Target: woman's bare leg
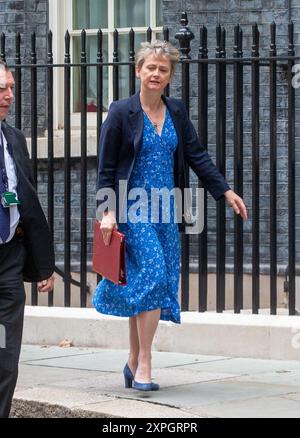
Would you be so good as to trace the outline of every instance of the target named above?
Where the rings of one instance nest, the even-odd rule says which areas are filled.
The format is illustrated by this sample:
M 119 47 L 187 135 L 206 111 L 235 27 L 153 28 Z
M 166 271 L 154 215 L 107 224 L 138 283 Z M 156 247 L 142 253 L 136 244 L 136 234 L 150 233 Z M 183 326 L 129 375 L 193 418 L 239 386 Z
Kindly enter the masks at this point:
M 135 377 L 135 380 L 142 383 L 149 383 L 151 380 L 151 349 L 153 340 L 158 324 L 160 317 L 160 309 L 150 311 L 142 312 L 136 316 L 137 320 L 137 328 L 139 343 L 139 347 L 138 366 Z
M 138 365 L 139 347 L 139 342 L 137 326 L 137 317 L 135 316 L 129 318 L 129 341 L 130 349 L 128 361 L 128 365 L 134 376 Z

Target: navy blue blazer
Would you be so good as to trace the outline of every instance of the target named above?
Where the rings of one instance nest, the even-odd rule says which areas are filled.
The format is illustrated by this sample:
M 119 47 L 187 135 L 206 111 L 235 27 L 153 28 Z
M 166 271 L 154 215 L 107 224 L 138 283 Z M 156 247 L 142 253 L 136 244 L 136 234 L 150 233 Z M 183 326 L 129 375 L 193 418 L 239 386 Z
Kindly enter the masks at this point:
M 49 228 L 35 189 L 30 160 L 26 144 L 26 140 L 22 132 L 2 121 L 2 127 L 7 143 L 8 150 L 14 161 L 16 169 L 17 179 L 17 189 L 18 197 L 21 202 L 19 206 L 20 219 L 24 234 L 24 242 L 26 249 L 26 259 L 23 271 L 23 277 L 25 281 L 34 282 L 46 280 L 53 274 L 55 265 L 53 244 Z
M 119 180 L 129 180 L 135 161 L 143 140 L 143 113 L 138 93 L 128 98 L 112 102 L 106 119 L 102 125 L 98 151 L 99 163 L 97 185 L 97 191 L 101 188 L 110 188 L 115 190 L 118 199 Z M 201 180 L 204 186 L 216 200 L 220 199 L 226 191 L 230 189 L 222 174 L 218 170 L 205 149 L 199 142 L 196 132 L 189 118 L 183 103 L 178 99 L 161 96 L 171 116 L 178 137 L 178 146 L 174 154 L 174 185 L 182 190 L 189 187 L 189 183 L 185 169 L 187 163 Z M 117 218 L 119 217 L 117 200 Z

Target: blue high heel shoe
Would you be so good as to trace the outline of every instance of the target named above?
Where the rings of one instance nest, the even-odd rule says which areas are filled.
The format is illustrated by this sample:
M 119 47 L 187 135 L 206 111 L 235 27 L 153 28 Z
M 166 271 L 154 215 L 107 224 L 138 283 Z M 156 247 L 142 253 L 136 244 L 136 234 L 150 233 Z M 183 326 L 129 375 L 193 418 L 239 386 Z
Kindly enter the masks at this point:
M 160 389 L 159 384 L 151 382 L 149 383 L 141 383 L 134 380 L 133 381 L 133 388 L 142 391 L 156 391 Z
M 132 388 L 132 383 L 134 379 L 134 377 L 127 363 L 126 364 L 124 368 L 123 372 L 125 383 L 125 388 Z

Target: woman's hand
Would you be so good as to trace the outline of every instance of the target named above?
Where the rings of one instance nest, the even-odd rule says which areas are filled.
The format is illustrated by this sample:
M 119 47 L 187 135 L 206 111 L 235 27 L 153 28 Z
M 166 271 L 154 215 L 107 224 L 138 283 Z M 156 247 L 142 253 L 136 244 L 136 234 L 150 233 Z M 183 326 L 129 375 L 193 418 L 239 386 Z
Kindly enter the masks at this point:
M 117 230 L 117 225 L 116 221 L 115 214 L 114 212 L 103 213 L 103 217 L 102 219 L 100 228 L 102 232 L 104 244 L 107 246 L 109 246 L 112 234 L 113 229 L 116 228 Z
M 229 190 L 224 193 L 224 195 L 230 207 L 234 208 L 235 213 L 240 215 L 244 220 L 247 220 L 248 216 L 247 210 L 245 205 L 242 199 L 232 190 Z

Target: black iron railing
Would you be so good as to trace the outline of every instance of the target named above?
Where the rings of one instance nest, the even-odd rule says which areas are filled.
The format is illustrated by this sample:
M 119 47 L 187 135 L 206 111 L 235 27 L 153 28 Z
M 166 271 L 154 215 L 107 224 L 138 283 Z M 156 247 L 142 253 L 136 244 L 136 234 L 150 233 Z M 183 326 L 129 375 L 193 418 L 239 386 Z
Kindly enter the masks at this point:
M 243 57 L 243 34 L 240 26 L 235 26 L 233 56 L 228 58 L 226 51 L 226 31 L 219 25 L 216 29 L 216 49 L 214 57 L 208 57 L 207 30 L 205 26 L 200 27 L 200 43 L 198 55 L 194 60 L 190 57 L 191 43 L 194 35 L 188 27 L 187 15 L 183 13 L 181 19 L 181 28 L 175 36 L 179 43 L 181 56 L 181 97 L 189 111 L 190 106 L 191 64 L 197 64 L 198 88 L 197 105 L 199 138 L 202 144 L 208 145 L 208 98 L 215 98 L 216 142 L 216 163 L 221 173 L 226 174 L 227 98 L 227 78 L 229 67 L 232 73 L 233 123 L 233 139 L 234 149 L 233 166 L 234 178 L 233 182 L 234 190 L 243 196 L 244 178 L 243 150 L 244 130 L 244 71 L 246 67 L 250 70 L 251 92 L 251 156 L 252 162 L 251 193 L 252 297 L 252 313 L 258 313 L 260 306 L 260 192 L 261 188 L 260 171 L 260 76 L 262 68 L 267 69 L 269 77 L 269 106 L 270 164 L 269 195 L 270 270 L 270 313 L 277 313 L 277 236 L 277 133 L 277 72 L 283 72 L 287 76 L 288 172 L 288 258 L 287 262 L 289 310 L 290 315 L 295 314 L 296 216 L 295 202 L 296 196 L 295 173 L 295 90 L 292 85 L 293 67 L 299 57 L 295 57 L 293 22 L 288 25 L 288 46 L 285 54 L 278 56 L 276 48 L 276 23 L 270 25 L 271 44 L 268 57 L 259 55 L 259 31 L 256 23 L 252 28 L 252 51 L 250 57 Z M 97 35 L 97 55 L 94 62 L 87 62 L 86 35 L 84 29 L 81 34 L 81 57 L 79 63 L 72 63 L 70 52 L 70 36 L 67 30 L 65 37 L 65 55 L 63 64 L 53 64 L 52 33 L 48 33 L 47 62 L 37 62 L 36 49 L 36 36 L 32 33 L 30 63 L 21 62 L 21 34 L 16 35 L 15 64 L 10 66 L 15 72 L 15 126 L 21 129 L 22 111 L 23 71 L 30 71 L 31 107 L 31 156 L 35 179 L 38 171 L 38 152 L 37 108 L 38 104 L 37 79 L 38 69 L 45 69 L 47 76 L 48 189 L 47 211 L 50 228 L 54 231 L 54 127 L 53 123 L 54 95 L 53 73 L 55 68 L 63 68 L 64 75 L 64 268 L 56 270 L 64 278 L 64 305 L 71 306 L 71 283 L 80 286 L 80 305 L 86 307 L 87 291 L 87 132 L 87 73 L 90 68 L 96 68 L 97 108 L 97 138 L 99 138 L 103 118 L 104 84 L 103 68 L 111 67 L 113 71 L 113 99 L 119 99 L 119 69 L 127 65 L 129 72 L 129 95 L 135 93 L 135 32 L 131 29 L 128 36 L 129 40 L 128 61 L 119 62 L 119 34 L 115 29 L 112 63 L 103 58 L 103 35 L 100 29 Z M 81 183 L 80 204 L 80 236 L 81 242 L 80 265 L 80 281 L 72 279 L 71 267 L 71 94 L 73 68 L 80 68 L 80 146 Z M 225 202 L 223 198 L 216 206 L 216 311 L 221 312 L 225 309 L 226 245 L 226 223 Z M 244 247 L 243 242 L 244 223 L 240 217 L 234 216 L 234 256 L 233 260 L 234 288 L 234 311 L 238 314 L 243 308 Z M 198 293 L 199 311 L 207 311 L 208 283 L 208 238 L 207 229 L 208 205 L 205 193 L 204 208 L 204 231 L 199 235 Z M 182 235 L 182 246 L 181 304 L 183 310 L 189 310 L 190 268 L 190 235 Z M 215 70 L 214 94 L 209 93 L 209 69 L 212 65 Z M 5 60 L 5 35 L 1 34 L 1 57 Z M 32 305 L 38 304 L 36 286 L 32 290 Z M 169 29 L 165 27 L 163 33 L 165 39 L 169 41 Z M 149 27 L 146 40 L 151 41 L 152 32 Z M 53 305 L 53 295 L 49 294 L 49 305 Z M 171 93 L 168 86 L 165 94 Z

